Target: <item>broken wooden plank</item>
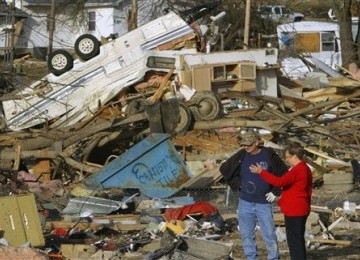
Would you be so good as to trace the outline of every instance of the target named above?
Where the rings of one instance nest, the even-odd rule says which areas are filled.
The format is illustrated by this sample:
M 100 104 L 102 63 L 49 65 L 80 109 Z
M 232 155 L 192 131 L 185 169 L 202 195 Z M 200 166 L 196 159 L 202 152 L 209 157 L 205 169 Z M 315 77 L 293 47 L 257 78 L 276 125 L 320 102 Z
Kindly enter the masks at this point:
M 306 100 L 302 97 L 302 89 L 301 87 L 301 92 L 293 90 L 294 89 L 289 89 L 288 87 L 281 85 L 279 85 L 280 91 L 282 97 L 285 96 L 295 98 L 302 100 Z
M 314 239 L 316 238 L 313 239 L 307 240 L 313 243 L 330 244 L 334 244 L 338 245 L 347 246 L 353 245 L 352 241 L 342 240 L 337 240 L 321 239 Z M 356 245 L 356 246 L 360 246 L 360 245 Z
M 339 222 L 336 226 L 336 229 L 340 229 L 355 230 L 360 230 L 360 224 L 359 222 L 349 221 L 344 221 L 340 223 Z
M 360 109 L 355 109 L 357 110 L 352 110 L 345 113 L 341 115 L 338 115 L 334 118 L 328 118 L 317 120 L 316 119 L 316 123 L 321 124 L 325 124 L 337 121 L 343 120 L 348 118 L 352 118 L 359 115 L 360 113 Z
M 210 170 L 205 168 L 205 169 L 196 175 L 191 178 L 191 179 L 184 184 L 184 187 L 191 188 L 199 188 L 208 187 L 221 177 L 222 177 L 221 173 L 219 171 L 218 166 L 217 168 Z
M 160 86 L 153 95 L 154 96 L 151 96 L 149 100 L 150 102 L 150 104 L 154 104 L 159 101 L 163 94 L 165 89 L 169 83 L 170 78 L 172 75 L 174 71 L 174 69 L 170 69 L 166 76 L 162 82 Z
M 329 85 L 332 86 L 340 87 L 341 88 L 352 89 L 360 87 L 360 81 L 352 80 L 354 79 L 344 78 L 329 78 Z
M 324 96 L 326 97 L 331 94 L 342 94 L 340 93 L 344 91 L 336 87 L 329 87 L 327 88 L 323 88 L 311 91 L 308 91 L 303 93 L 303 97 L 307 99 L 311 99 L 313 98 L 322 96 L 323 98 Z
M 323 96 L 319 96 L 311 97 L 307 98 L 308 101 L 315 103 L 323 102 L 332 100 L 336 100 L 340 98 L 341 98 L 345 97 L 341 94 L 327 94 Z
M 241 118 L 222 118 L 224 119 L 220 119 L 211 121 L 196 121 L 194 124 L 194 129 L 196 129 L 201 130 L 199 129 L 205 130 L 216 129 L 228 127 L 238 127 L 251 128 L 251 127 L 255 128 L 266 129 L 270 131 L 274 131 L 276 130 L 278 125 L 279 125 L 284 121 L 280 120 L 273 120 L 266 122 L 268 121 L 258 120 L 245 120 Z
M 220 150 L 225 152 L 227 150 L 231 150 L 233 152 L 234 148 L 238 147 L 237 142 L 235 142 L 236 146 L 237 147 L 229 147 L 229 144 L 225 142 L 224 144 L 222 141 L 211 140 L 192 135 L 185 135 L 183 136 L 177 136 L 171 141 L 175 144 L 179 146 L 193 146 L 197 148 L 195 149 L 199 149 L 204 150 L 210 153 L 212 152 L 214 153 Z
M 50 221 L 46 222 L 46 229 L 48 230 L 52 230 L 57 228 L 66 229 L 70 229 L 75 227 L 82 230 L 90 229 L 95 230 L 99 230 L 103 228 L 104 227 L 108 227 L 118 231 L 122 231 L 141 230 L 143 229 L 147 226 L 143 224 L 130 224 L 114 223 L 110 221 L 108 224 L 100 224 L 84 222 L 61 221 L 60 221 Z
M 333 162 L 343 166 L 350 166 L 352 165 L 348 162 L 345 162 L 339 159 L 334 158 L 323 152 L 315 150 L 315 149 L 308 147 L 303 148 L 308 152 L 330 160 Z
M 333 214 L 333 210 L 329 209 L 328 207 L 324 206 L 311 205 L 311 211 L 320 213 L 324 213 Z

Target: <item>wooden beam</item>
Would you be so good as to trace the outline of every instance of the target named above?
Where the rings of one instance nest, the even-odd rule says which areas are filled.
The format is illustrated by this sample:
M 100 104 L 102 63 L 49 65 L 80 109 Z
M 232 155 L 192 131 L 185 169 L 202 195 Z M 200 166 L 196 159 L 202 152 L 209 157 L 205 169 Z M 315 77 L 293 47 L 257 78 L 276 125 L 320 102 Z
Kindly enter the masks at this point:
M 153 96 L 149 97 L 151 98 L 149 99 L 151 104 L 154 104 L 159 101 L 163 94 L 165 89 L 167 86 L 169 82 L 170 78 L 172 75 L 174 71 L 173 69 L 170 69 L 165 78 L 162 82 L 160 86 L 153 95 Z
M 317 155 L 326 159 L 328 159 L 339 164 L 343 166 L 349 166 L 352 165 L 348 162 L 345 162 L 343 161 L 332 157 L 323 152 L 315 150 L 311 148 L 307 147 L 303 148 L 310 153 Z
M 313 243 L 331 244 L 333 244 L 347 246 L 353 245 L 352 242 L 353 241 L 341 240 L 336 240 L 320 239 L 309 239 L 311 240 L 307 240 Z M 356 246 L 360 246 L 360 245 L 358 245 Z
M 324 88 L 311 91 L 304 92 L 303 95 L 304 98 L 309 99 L 316 97 L 322 96 L 325 97 L 331 94 L 338 94 L 344 91 L 339 90 L 339 88 L 335 87 L 327 87 L 329 88 Z

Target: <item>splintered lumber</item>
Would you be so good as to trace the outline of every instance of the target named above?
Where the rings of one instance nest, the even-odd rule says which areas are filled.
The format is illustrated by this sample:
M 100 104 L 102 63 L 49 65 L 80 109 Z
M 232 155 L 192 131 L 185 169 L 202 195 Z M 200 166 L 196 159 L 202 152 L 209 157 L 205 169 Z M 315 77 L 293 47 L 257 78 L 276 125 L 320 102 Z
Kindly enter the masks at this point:
M 167 86 L 169 82 L 170 78 L 172 75 L 174 71 L 172 68 L 167 74 L 165 78 L 158 89 L 156 91 L 149 99 L 151 104 L 154 104 L 160 100 L 163 94 L 165 89 Z
M 316 120 L 317 123 L 320 124 L 328 123 L 343 120 L 348 118 L 352 118 L 359 115 L 360 113 L 360 109 L 356 109 L 348 112 L 341 115 L 338 115 L 334 118 L 324 119 L 320 120 Z
M 336 163 L 343 166 L 350 166 L 352 165 L 348 162 L 345 162 L 341 160 L 334 158 L 325 153 L 318 151 L 315 150 L 311 148 L 307 147 L 303 148 L 310 153 L 317 155 L 326 159 L 328 159 L 335 163 Z
M 307 98 L 308 101 L 310 101 L 314 103 L 323 102 L 331 100 L 336 100 L 345 96 L 343 94 L 339 94 L 331 93 L 329 94 L 323 95 L 311 97 Z
M 342 222 L 337 224 L 336 227 L 338 229 L 347 229 L 356 230 L 360 230 L 360 224 L 359 222 L 349 221 L 344 221 Z
M 344 92 L 344 91 L 336 87 L 329 87 L 327 88 L 323 88 L 311 91 L 308 91 L 303 93 L 303 97 L 307 99 L 311 99 L 317 97 L 326 97 L 331 94 L 338 94 Z
M 210 152 L 224 151 L 229 150 L 227 151 L 232 151 L 236 148 L 238 148 L 238 144 L 234 147 L 228 147 L 231 145 L 221 142 L 223 141 L 210 140 L 206 138 L 202 138 L 197 136 L 191 135 L 187 134 L 189 135 L 181 136 L 176 136 L 173 141 L 174 144 L 181 146 L 194 146 L 203 150 Z
M 320 239 L 310 239 L 309 241 L 313 243 L 329 244 L 333 244 L 347 246 L 360 246 L 360 245 L 354 245 L 352 241 L 342 240 L 336 240 Z
M 280 120 L 271 120 L 268 122 L 260 120 L 246 120 L 239 118 L 224 118 L 222 119 L 215 120 L 209 121 L 196 121 L 194 124 L 194 129 L 203 130 L 217 129 L 225 127 L 247 127 L 251 128 L 252 127 L 266 129 L 270 131 L 275 131 L 279 125 L 284 121 Z
M 324 206 L 311 205 L 311 211 L 319 213 L 322 213 L 333 214 L 333 210 L 329 209 L 328 207 Z
M 225 152 L 207 153 L 203 152 L 201 153 L 197 153 L 183 152 L 183 156 L 186 160 L 187 161 L 200 161 L 213 160 L 220 161 L 229 158 L 229 154 L 230 155 L 236 152 L 236 150 L 232 151 L 234 152 Z
M 97 230 L 101 229 L 104 225 L 100 224 L 96 224 L 87 222 L 78 222 L 80 223 L 69 221 L 49 221 L 47 222 L 46 223 L 46 228 L 47 230 L 51 230 L 59 228 L 64 229 L 70 229 L 75 227 L 75 226 L 80 229 L 85 230 L 91 228 L 89 229 Z
M 95 217 L 91 223 L 87 222 L 65 221 L 46 221 L 46 230 L 50 230 L 58 228 L 66 229 L 70 229 L 75 227 L 83 230 L 87 229 L 91 229 L 98 230 L 104 227 L 108 227 L 118 231 L 142 230 L 147 226 L 139 222 L 139 216 L 130 214 L 126 214 L 122 215 L 111 215 L 99 217 Z
M 290 114 L 284 113 L 267 105 L 262 105 L 262 103 L 253 99 L 252 98 L 251 102 L 259 107 L 262 107 L 264 112 L 266 112 L 274 116 L 279 117 L 277 118 L 283 120 L 283 123 L 274 131 L 278 131 L 288 126 L 289 125 L 293 125 L 300 128 L 312 130 L 310 131 L 315 132 L 328 136 L 331 134 L 329 129 L 326 128 L 321 126 L 314 123 L 310 126 L 308 121 L 305 119 L 301 117 L 295 117 Z
M 329 84 L 330 86 L 334 86 L 344 88 L 351 89 L 360 87 L 360 81 L 355 80 L 347 78 L 329 78 Z
M 191 188 L 200 188 L 207 187 L 214 183 L 214 182 L 222 177 L 221 173 L 219 171 L 218 166 L 217 168 L 210 170 L 205 168 L 199 173 L 192 177 L 189 181 L 184 184 L 184 187 Z
M 189 34 L 187 35 L 186 35 L 171 41 L 163 44 L 157 47 L 158 50 L 165 50 L 174 49 L 178 49 L 181 47 L 182 47 L 188 42 L 194 39 L 195 35 L 193 34 Z
M 290 113 L 290 115 L 295 116 L 293 117 L 297 116 L 311 114 L 318 109 L 325 108 L 332 108 L 348 100 L 344 97 L 340 98 L 342 99 L 328 101 L 311 105 L 303 109 L 299 110 L 295 112 Z

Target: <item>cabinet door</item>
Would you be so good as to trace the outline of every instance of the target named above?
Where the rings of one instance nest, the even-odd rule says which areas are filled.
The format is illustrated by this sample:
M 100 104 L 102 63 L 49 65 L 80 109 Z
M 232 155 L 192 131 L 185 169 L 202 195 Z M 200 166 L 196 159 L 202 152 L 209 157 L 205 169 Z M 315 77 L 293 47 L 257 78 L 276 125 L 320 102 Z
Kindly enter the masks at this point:
M 23 223 L 20 215 L 16 197 L 14 196 L 9 196 L 5 197 L 0 197 L 0 227 L 4 232 L 4 237 L 11 245 L 16 246 L 20 246 L 26 242 L 27 242 L 23 226 Z
M 201 68 L 194 68 L 193 71 L 193 87 L 197 90 L 211 90 L 211 72 L 209 67 L 205 67 Z
M 27 241 L 31 242 L 31 246 L 43 246 L 45 243 L 42 230 L 39 216 L 36 205 L 35 199 L 33 194 L 28 194 L 21 196 L 17 196 L 17 202 L 19 210 L 20 215 L 23 223 L 24 230 Z

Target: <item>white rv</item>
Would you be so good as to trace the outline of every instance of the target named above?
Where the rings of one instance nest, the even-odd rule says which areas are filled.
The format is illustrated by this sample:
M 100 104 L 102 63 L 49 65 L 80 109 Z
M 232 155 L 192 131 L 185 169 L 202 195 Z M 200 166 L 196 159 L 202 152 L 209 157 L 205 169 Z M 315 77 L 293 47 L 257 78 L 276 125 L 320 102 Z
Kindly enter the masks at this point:
M 179 102 L 178 115 L 178 127 L 175 131 L 181 132 L 187 130 L 193 118 L 200 121 L 213 120 L 223 115 L 221 100 L 215 92 L 223 92 L 229 89 L 259 95 L 277 96 L 276 72 L 277 68 L 277 50 L 272 48 L 250 51 L 239 51 L 207 53 L 197 53 L 196 48 L 183 48 L 179 50 L 166 50 L 165 44 L 172 44 L 177 41 L 184 42 L 184 38 L 194 38 L 193 31 L 185 21 L 174 13 L 170 13 L 120 37 L 113 39 L 102 45 L 90 35 L 81 36 L 76 42 L 75 51 L 80 58 L 73 62 L 72 56 L 63 50 L 54 51 L 49 57 L 48 63 L 51 73 L 28 87 L 12 95 L 11 99 L 2 102 L 3 114 L 3 125 L 10 130 L 17 131 L 46 123 L 49 128 L 63 128 L 91 118 L 103 107 L 121 95 L 125 90 L 133 89 L 144 80 L 147 73 L 161 72 L 165 75 L 172 71 L 178 80 L 180 90 L 189 89 L 184 102 Z M 177 79 L 171 82 L 176 84 Z
M 113 39 L 103 45 L 92 35 L 87 35 L 80 36 L 75 45 L 75 50 L 80 59 L 73 60 L 72 56 L 64 50 L 58 50 L 49 55 L 48 63 L 51 73 L 28 87 L 15 94 L 20 98 L 2 102 L 3 109 L 6 125 L 9 129 L 16 131 L 57 119 L 57 125 L 70 125 L 87 116 L 91 115 L 101 104 L 105 104 L 123 89 L 141 79 L 147 69 L 154 69 L 147 63 L 151 54 L 146 52 L 172 40 L 194 33 L 189 25 L 175 13 L 171 12 L 136 29 L 118 38 Z

